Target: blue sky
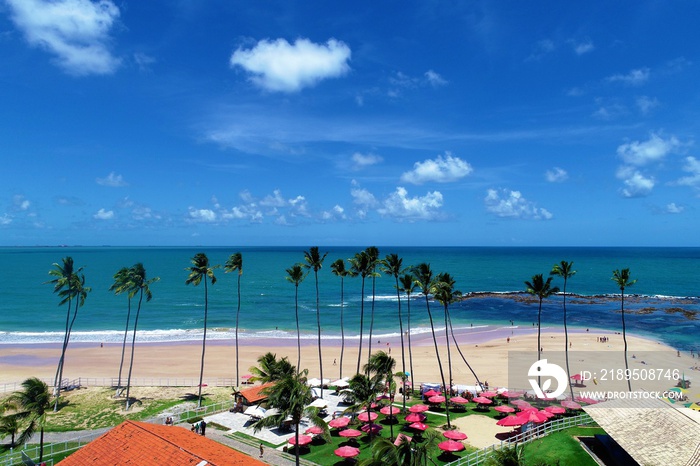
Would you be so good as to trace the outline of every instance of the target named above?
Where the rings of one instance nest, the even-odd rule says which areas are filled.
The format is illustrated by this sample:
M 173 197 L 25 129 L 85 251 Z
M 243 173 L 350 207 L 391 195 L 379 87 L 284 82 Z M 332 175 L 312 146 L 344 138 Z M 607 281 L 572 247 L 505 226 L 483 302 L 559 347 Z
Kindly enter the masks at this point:
M 463 245 L 698 246 L 700 195 L 700 152 L 695 142 L 700 131 L 700 82 L 697 23 L 700 7 L 696 1 L 482 2 L 320 2 L 0 0 L 0 115 L 3 123 L 0 133 L 0 245 Z

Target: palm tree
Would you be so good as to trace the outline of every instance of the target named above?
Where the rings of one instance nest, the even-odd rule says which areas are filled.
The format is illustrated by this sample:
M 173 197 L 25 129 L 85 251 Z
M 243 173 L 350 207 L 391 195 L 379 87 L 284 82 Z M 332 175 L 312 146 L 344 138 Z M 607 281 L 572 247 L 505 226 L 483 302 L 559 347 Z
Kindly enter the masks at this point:
M 300 345 L 300 329 L 299 325 L 298 302 L 298 289 L 299 285 L 304 279 L 306 275 L 304 273 L 301 264 L 295 264 L 290 268 L 286 269 L 287 275 L 286 279 L 290 282 L 294 284 L 295 288 L 295 312 L 297 333 L 298 353 L 297 368 L 299 371 L 300 365 L 301 352 Z
M 318 348 L 319 366 L 320 378 L 322 382 L 320 388 L 320 396 L 323 397 L 323 368 L 322 359 L 321 336 L 320 311 L 319 300 L 318 272 L 322 267 L 323 262 L 328 253 L 324 253 L 321 257 L 318 247 L 314 246 L 309 248 L 309 250 L 304 253 L 305 262 L 304 267 L 314 271 L 316 295 L 316 311 L 318 335 Z
M 43 461 L 44 426 L 46 419 L 46 414 L 51 407 L 51 396 L 47 384 L 34 376 L 22 382 L 22 390 L 16 392 L 11 395 L 10 400 L 16 404 L 18 411 L 16 415 L 18 419 L 26 421 L 27 425 L 18 438 L 18 444 L 24 444 L 33 436 L 38 428 L 40 432 L 40 443 L 39 464 Z
M 268 405 L 277 410 L 276 414 L 261 419 L 252 424 L 255 432 L 257 432 L 264 428 L 281 426 L 286 419 L 290 419 L 295 428 L 295 442 L 298 446 L 301 418 L 307 417 L 311 423 L 320 427 L 324 430 L 324 436 L 329 441 L 328 427 L 319 413 L 319 409 L 308 406 L 313 400 L 313 395 L 311 389 L 306 383 L 308 370 L 304 370 L 296 374 L 287 376 L 270 386 L 263 389 L 262 393 L 268 396 Z M 299 448 L 295 447 L 295 454 L 296 466 L 300 464 Z
M 451 275 L 447 273 L 442 273 L 437 276 L 431 287 L 431 292 L 436 300 L 443 305 L 444 309 L 445 333 L 448 361 L 449 388 L 446 388 L 446 405 L 449 401 L 449 393 L 451 389 L 453 380 L 451 359 L 451 355 L 448 330 L 449 328 L 449 313 L 448 306 L 461 296 L 461 292 L 454 289 L 455 281 Z
M 72 328 L 72 324 L 77 316 L 78 307 L 83 305 L 87 294 L 91 288 L 84 288 L 84 275 L 81 274 L 82 268 L 75 270 L 73 258 L 69 256 L 62 259 L 62 265 L 54 262 L 53 269 L 49 271 L 49 275 L 56 278 L 44 283 L 54 284 L 54 293 L 57 293 L 60 299 L 59 306 L 67 304 L 66 323 L 61 355 L 59 361 L 54 381 L 54 395 L 56 399 L 54 410 L 57 411 L 62 379 L 65 356 Z M 71 322 L 70 318 L 73 300 L 75 300 L 75 308 L 73 312 L 73 319 Z
M 276 354 L 269 352 L 257 358 L 258 366 L 254 366 L 249 369 L 254 376 L 250 381 L 259 381 L 263 383 L 275 382 L 277 381 L 296 374 L 296 368 L 288 362 L 287 356 L 277 361 Z
M 570 278 L 577 273 L 573 268 L 573 262 L 562 261 L 558 264 L 555 263 L 549 275 L 562 277 L 564 281 L 563 290 L 563 321 L 565 333 L 565 357 L 567 374 L 570 375 L 568 348 L 569 349 L 567 321 L 566 297 L 567 287 L 567 283 L 569 278 Z M 573 387 L 570 383 L 570 389 L 571 399 L 574 399 Z
M 237 286 L 237 306 L 235 326 L 236 363 L 236 387 L 239 387 L 239 344 L 238 340 L 239 318 L 241 303 L 240 282 L 243 271 L 243 262 L 241 252 L 236 252 L 229 257 L 224 266 L 225 273 L 228 273 L 238 271 Z
M 0 414 L 3 415 L 0 419 L 0 437 L 9 436 L 11 440 L 9 445 L 0 445 L 0 452 L 2 452 L 6 447 L 13 448 L 17 445 L 15 441 L 16 435 L 21 430 L 20 420 L 16 413 L 5 415 L 6 411 L 10 410 L 17 411 L 17 405 L 10 400 L 6 400 L 0 404 Z
M 613 271 L 613 277 L 610 278 L 618 285 L 621 292 L 621 305 L 622 327 L 622 331 L 624 346 L 624 356 L 626 369 L 626 373 L 629 373 L 629 368 L 628 364 L 627 351 L 628 347 L 626 337 L 626 330 L 624 308 L 624 293 L 625 289 L 634 285 L 638 280 L 630 280 L 630 268 L 626 268 L 621 270 L 617 269 Z M 627 378 L 629 392 L 631 390 L 631 382 L 630 378 Z
M 434 344 L 438 366 L 440 373 L 442 385 L 447 394 L 447 386 L 445 382 L 444 372 L 442 366 L 436 337 L 432 315 L 429 303 L 429 296 L 433 282 L 433 273 L 428 263 L 421 263 L 413 268 L 412 271 L 417 285 L 421 290 L 425 298 L 426 306 L 429 318 L 431 328 L 431 332 Z M 447 422 L 447 429 L 451 428 L 449 413 L 449 404 L 445 402 Z
M 428 466 L 429 455 L 433 450 L 442 437 L 436 430 L 428 430 L 422 436 L 423 442 L 410 442 L 404 438 L 397 446 L 388 439 L 379 437 L 373 443 L 371 448 L 372 456 L 357 463 L 361 466 Z
M 374 374 L 383 380 L 384 386 L 388 388 L 390 396 L 390 401 L 393 402 L 393 397 L 395 386 L 393 378 L 396 360 L 383 351 L 379 351 L 371 356 L 364 369 L 366 373 Z M 393 421 L 390 425 L 390 438 L 394 440 L 393 431 Z
M 358 373 L 348 380 L 349 387 L 340 392 L 347 395 L 352 399 L 352 404 L 344 411 L 355 413 L 361 409 L 365 409 L 368 415 L 370 416 L 371 404 L 376 401 L 376 397 L 384 391 L 384 383 L 380 374 L 375 374 L 371 375 L 368 370 L 363 374 Z M 368 418 L 370 426 L 369 433 L 371 439 L 373 435 L 371 416 Z
M 360 322 L 359 345 L 357 365 L 356 373 L 359 373 L 360 369 L 362 350 L 362 345 L 364 321 L 364 314 L 365 280 L 370 271 L 369 269 L 370 265 L 370 258 L 366 252 L 367 251 L 363 251 L 359 253 L 356 253 L 353 258 L 348 259 L 351 265 L 351 271 L 354 276 L 361 275 L 361 303 Z
M 127 292 L 127 313 L 125 329 L 123 340 L 121 356 L 118 377 L 118 381 L 116 389 L 115 397 L 119 397 L 122 388 L 121 381 L 125 352 L 130 320 L 131 308 L 131 294 L 130 292 L 133 284 L 130 280 L 129 268 L 123 267 L 117 271 L 113 277 L 115 282 L 110 286 L 109 290 L 114 292 L 117 295 Z
M 197 253 L 191 260 L 192 265 L 185 269 L 189 274 L 185 282 L 186 285 L 192 284 L 197 287 L 204 280 L 204 319 L 203 338 L 201 360 L 198 399 L 198 407 L 201 407 L 202 400 L 201 396 L 205 356 L 207 328 L 208 308 L 208 279 L 213 286 L 216 282 L 216 278 L 213 271 L 219 266 L 210 267 L 208 258 L 205 253 Z
M 375 270 L 379 264 L 379 252 L 378 248 L 371 246 L 365 250 L 369 260 L 368 265 L 368 275 L 372 277 L 372 296 L 370 320 L 368 351 L 368 356 L 371 357 L 372 349 L 373 328 L 375 308 L 376 286 L 376 278 L 378 275 Z
M 130 385 L 134 359 L 135 347 L 135 342 L 139 317 L 144 295 L 147 303 L 152 300 L 152 293 L 150 289 L 150 284 L 154 283 L 160 280 L 159 276 L 147 281 L 146 275 L 146 271 L 142 263 L 137 263 L 129 269 L 130 281 L 133 285 L 129 296 L 133 298 L 138 293 L 139 299 L 136 313 L 132 338 L 129 370 L 127 378 L 127 386 L 125 410 L 128 410 L 130 405 Z M 201 385 L 201 375 L 200 377 L 200 387 Z
M 485 464 L 488 466 L 521 466 L 525 464 L 523 452 L 524 452 L 523 444 L 516 444 L 512 447 L 505 447 L 499 450 L 499 449 L 494 450 L 492 455 Z
M 532 281 L 526 281 L 525 284 L 527 293 L 537 296 L 539 300 L 538 319 L 537 329 L 538 333 L 537 344 L 537 350 L 538 360 L 540 360 L 541 350 L 542 350 L 541 341 L 541 316 L 543 299 L 547 298 L 560 291 L 558 287 L 551 287 L 552 276 L 548 278 L 545 282 L 543 278 L 543 274 L 537 274 L 532 277 Z M 538 385 L 540 385 L 540 377 L 538 377 Z
M 352 276 L 350 271 L 346 270 L 344 259 L 338 259 L 331 264 L 331 270 L 334 275 L 339 276 L 341 280 L 340 299 L 340 316 L 341 338 L 341 348 L 339 368 L 339 378 L 342 378 L 344 347 L 345 346 L 344 335 L 344 278 L 348 275 Z
M 394 277 L 395 281 L 395 286 L 397 294 L 398 310 L 398 316 L 400 332 L 402 372 L 404 373 L 404 377 L 402 377 L 402 381 L 405 381 L 405 374 L 406 370 L 404 341 L 403 320 L 401 309 L 401 302 L 399 282 L 399 275 L 404 272 L 403 265 L 403 260 L 396 254 L 388 254 L 382 262 L 382 271 L 386 274 Z M 406 406 L 406 387 L 404 382 L 402 387 L 403 403 L 402 407 L 405 412 Z
M 412 361 L 411 332 L 411 322 L 410 301 L 410 297 L 417 287 L 413 275 L 409 274 L 405 274 L 400 278 L 401 286 L 400 291 L 406 293 L 407 313 L 407 328 L 408 342 L 409 362 L 409 366 L 411 381 L 411 387 L 413 390 L 414 384 L 414 373 Z

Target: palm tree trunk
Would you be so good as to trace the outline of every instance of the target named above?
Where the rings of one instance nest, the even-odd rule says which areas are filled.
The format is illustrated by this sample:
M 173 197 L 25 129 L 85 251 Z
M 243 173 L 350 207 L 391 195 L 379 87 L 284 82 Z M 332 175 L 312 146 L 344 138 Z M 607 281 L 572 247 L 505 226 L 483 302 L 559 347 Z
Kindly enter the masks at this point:
M 539 299 L 538 321 L 537 328 L 537 344 L 538 346 L 537 348 L 538 362 L 541 358 L 541 322 L 542 300 L 542 296 Z M 541 378 L 538 374 L 538 386 L 542 387 L 541 386 Z
M 343 361 L 345 341 L 344 340 L 344 325 L 343 321 L 344 313 L 344 279 L 341 275 L 341 304 L 340 302 L 341 310 L 340 316 L 341 336 L 341 351 L 340 356 L 339 375 L 339 379 L 342 379 Z
M 67 346 L 68 333 L 69 327 L 70 317 L 72 305 L 72 301 L 69 299 L 66 319 L 66 323 L 61 355 L 59 361 L 54 381 L 54 396 L 58 397 L 60 393 L 60 382 L 59 377 L 61 373 L 65 354 L 65 349 Z
M 411 338 L 411 326 L 410 315 L 411 317 L 410 308 L 410 293 L 407 293 L 407 321 L 408 343 L 409 359 L 409 363 L 411 382 L 411 390 L 414 391 L 414 375 L 412 355 Z
M 240 309 L 241 305 L 240 284 L 240 272 L 238 278 L 237 295 L 238 293 L 238 302 L 236 315 L 235 332 L 236 359 L 236 387 L 239 388 L 239 344 L 238 340 L 239 320 Z
M 130 404 L 130 385 L 132 373 L 134 357 L 135 349 L 135 343 L 137 328 L 143 296 L 143 289 L 141 289 L 140 294 L 139 301 L 135 318 L 134 329 L 132 338 L 131 349 L 130 362 L 127 380 L 126 397 L 126 401 L 125 410 L 128 411 Z
M 124 360 L 126 343 L 128 332 L 130 317 L 131 307 L 130 305 L 131 299 L 129 296 L 128 301 L 128 310 L 124 335 L 121 356 L 118 377 L 118 382 L 115 397 L 117 397 L 120 395 L 121 381 L 122 372 Z
M 202 347 L 201 361 L 200 368 L 200 373 L 198 395 L 198 408 L 201 407 L 202 400 L 201 395 L 202 390 L 203 376 L 205 357 L 206 341 L 207 329 L 208 307 L 208 297 L 207 278 L 205 274 L 204 279 L 205 298 L 204 321 L 204 327 Z
M 474 370 L 468 362 L 461 350 L 454 334 L 453 327 L 451 321 L 451 317 L 448 312 L 448 318 L 453 341 L 461 357 L 475 378 L 478 386 L 483 388 L 483 387 L 477 375 Z
M 624 357 L 626 370 L 626 374 L 630 374 L 629 370 L 627 354 L 628 346 L 626 336 L 626 329 L 624 311 L 624 291 L 622 291 L 621 296 L 621 303 L 622 325 L 622 331 L 624 346 Z M 632 390 L 631 387 L 631 377 L 628 377 L 627 380 L 628 385 L 628 389 L 631 393 Z
M 40 448 L 39 463 L 41 464 L 43 461 L 44 441 L 44 429 L 43 425 L 40 429 Z
M 65 356 L 70 337 L 72 330 L 73 325 L 76 319 L 79 305 L 79 299 L 76 299 L 75 306 L 72 318 L 65 337 L 63 346 L 62 351 L 62 355 L 59 364 L 60 370 L 59 368 L 58 387 L 56 393 L 56 398 L 54 406 L 54 412 L 58 412 L 58 406 L 60 394 L 60 387 L 63 374 Z
M 297 366 L 297 377 L 300 372 L 300 359 L 301 355 L 300 344 L 300 329 L 299 325 L 298 304 L 298 284 L 295 287 L 295 314 L 296 318 L 297 338 L 298 353 Z
M 372 279 L 372 296 L 371 311 L 370 322 L 369 335 L 368 358 L 368 363 L 370 357 L 371 359 L 372 349 L 373 327 L 374 322 L 375 302 L 375 287 L 376 279 L 374 276 Z
M 436 353 L 436 356 L 441 378 L 442 386 L 446 388 L 445 381 L 444 372 L 441 363 L 440 355 L 434 328 L 433 318 L 430 309 L 428 295 L 425 295 L 427 311 L 428 312 L 433 340 Z M 449 430 L 451 427 L 449 413 L 449 406 L 446 401 L 445 405 L 446 410 L 447 426 Z
M 406 409 L 406 385 L 405 383 L 406 377 L 405 352 L 404 347 L 403 326 L 401 308 L 401 303 L 398 278 L 398 274 L 395 277 L 397 293 L 398 307 L 398 315 L 400 328 L 401 348 L 402 374 L 402 409 L 404 413 Z M 393 430 L 392 432 L 392 438 L 393 436 Z
M 566 370 L 569 377 L 571 376 L 569 364 L 569 356 L 568 352 L 569 346 L 567 323 L 566 295 L 566 291 L 567 281 L 565 277 L 564 281 L 563 294 L 563 319 L 565 334 L 565 352 Z M 569 383 L 570 393 L 572 401 L 574 400 L 573 384 Z
M 316 302 L 316 314 L 317 318 L 318 338 L 318 346 L 319 366 L 321 383 L 320 390 L 320 397 L 323 398 L 323 366 L 322 359 L 321 336 L 320 314 L 319 301 L 319 297 L 318 280 L 317 271 L 315 271 Z
M 295 465 L 298 466 L 300 465 L 300 457 L 299 436 L 299 423 L 296 424 L 295 433 Z
M 449 339 L 448 326 L 448 306 L 446 303 L 444 306 L 445 332 L 448 360 L 449 387 L 446 387 L 446 406 L 449 402 L 449 393 L 451 392 L 451 388 L 453 380 L 452 370 L 451 355 Z
M 365 278 L 363 275 L 362 279 L 361 292 L 361 307 L 360 322 L 359 345 L 357 365 L 356 373 L 359 374 L 360 372 L 360 366 L 362 350 L 362 346 L 364 319 L 364 292 Z

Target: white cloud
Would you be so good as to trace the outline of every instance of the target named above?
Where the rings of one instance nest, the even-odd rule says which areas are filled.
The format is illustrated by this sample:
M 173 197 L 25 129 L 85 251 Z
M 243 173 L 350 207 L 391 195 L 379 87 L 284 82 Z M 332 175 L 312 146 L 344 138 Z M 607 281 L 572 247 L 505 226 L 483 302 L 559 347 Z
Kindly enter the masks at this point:
M 107 177 L 103 178 L 96 178 L 96 183 L 103 186 L 112 187 L 124 187 L 129 185 L 125 182 L 122 175 L 119 175 L 112 171 Z
M 360 187 L 358 183 L 354 179 L 352 182 L 351 194 L 354 203 L 363 207 L 371 208 L 377 205 L 377 201 L 375 197 L 372 193 L 365 189 Z
M 650 73 L 649 68 L 641 68 L 632 70 L 627 74 L 618 74 L 608 77 L 606 81 L 613 82 L 620 82 L 624 84 L 630 85 L 637 86 L 644 84 L 649 79 Z
M 293 45 L 289 43 L 284 39 L 278 39 L 274 41 L 260 40 L 253 49 L 246 50 L 239 48 L 231 55 L 230 66 L 240 66 L 253 76 L 249 79 L 258 86 L 269 91 L 296 92 L 306 87 L 313 86 L 323 79 L 341 76 L 350 69 L 347 63 L 351 55 L 351 49 L 342 42 L 331 38 L 326 44 L 316 44 L 306 39 L 297 39 Z
M 506 218 L 548 220 L 554 216 L 544 208 L 539 208 L 532 202 L 524 198 L 519 191 L 514 191 L 506 189 L 497 190 L 495 189 L 489 189 L 485 198 L 485 205 L 487 211 L 499 217 Z
M 0 226 L 6 226 L 11 224 L 13 220 L 12 219 L 8 214 L 7 215 L 6 213 L 1 216 L 0 217 Z
M 590 52 L 594 50 L 594 46 L 591 40 L 587 40 L 583 42 L 572 42 L 574 51 L 578 55 L 582 55 Z
M 287 205 L 287 200 L 283 198 L 279 189 L 274 190 L 272 195 L 268 195 L 260 201 L 260 205 L 268 207 L 283 207 Z
M 135 62 L 141 71 L 145 71 L 149 69 L 152 64 L 156 62 L 155 58 L 146 54 L 140 52 L 136 52 L 133 56 Z
M 189 209 L 189 218 L 196 222 L 200 222 L 209 223 L 217 221 L 217 214 L 213 210 L 207 209 L 195 209 L 191 207 Z
M 547 55 L 551 53 L 556 49 L 556 45 L 553 41 L 548 39 L 538 41 L 533 47 L 533 52 L 527 57 L 526 61 L 536 61 L 541 59 Z
M 617 149 L 617 154 L 622 158 L 624 162 L 631 165 L 640 166 L 646 165 L 653 162 L 658 162 L 671 152 L 680 146 L 678 139 L 672 136 L 668 139 L 664 139 L 657 134 L 651 133 L 648 141 L 635 141 L 620 145 Z
M 473 169 L 469 163 L 457 157 L 453 157 L 448 150 L 444 156 L 439 155 L 433 160 L 429 159 L 422 162 L 415 162 L 413 170 L 402 174 L 401 179 L 402 181 L 414 184 L 421 184 L 432 181 L 442 183 L 451 182 L 456 181 L 472 173 Z
M 616 176 L 623 181 L 625 187 L 620 191 L 623 196 L 628 198 L 643 197 L 649 195 L 655 185 L 655 181 L 653 177 L 646 176 L 634 167 L 628 166 L 620 166 L 617 171 Z
M 651 111 L 659 106 L 659 101 L 655 98 L 651 98 L 647 96 L 641 96 L 636 99 L 636 103 L 637 107 L 642 114 L 645 115 L 649 114 Z
M 345 211 L 341 206 L 335 205 L 330 211 L 326 211 L 322 212 L 321 216 L 323 220 L 332 220 L 339 219 L 343 220 L 347 218 Z
M 676 214 L 682 213 L 685 209 L 683 206 L 675 204 L 676 203 L 669 203 L 666 207 L 666 211 L 667 213 Z
M 444 86 L 448 83 L 441 75 L 436 72 L 432 70 L 428 70 L 424 75 L 427 81 L 431 86 L 436 87 Z
M 690 156 L 685 159 L 686 163 L 683 168 L 683 171 L 687 172 L 691 175 L 680 178 L 677 182 L 677 184 L 682 185 L 695 187 L 700 188 L 700 160 L 699 160 L 692 156 Z
M 424 196 L 420 197 L 409 197 L 406 189 L 402 187 L 397 187 L 395 192 L 390 195 L 383 203 L 382 207 L 377 210 L 381 215 L 396 218 L 412 220 L 430 220 L 439 217 L 439 209 L 443 204 L 443 196 L 439 191 L 429 192 Z
M 111 210 L 108 211 L 103 208 L 100 208 L 98 212 L 93 215 L 93 218 L 101 220 L 108 220 L 113 219 L 115 215 L 113 211 Z
M 565 182 L 568 178 L 568 174 L 563 168 L 555 167 L 546 171 L 545 175 L 547 182 L 557 183 Z
M 28 42 L 32 45 L 49 51 L 56 56 L 58 65 L 67 72 L 74 75 L 107 74 L 114 72 L 120 63 L 120 59 L 114 57 L 107 48 L 110 41 L 109 31 L 120 16 L 119 8 L 110 0 L 100 0 L 96 2 L 88 0 L 6 0 L 10 8 L 13 22 L 24 34 Z
M 15 210 L 23 211 L 27 211 L 31 205 L 31 203 L 25 196 L 21 195 L 14 195 L 13 198 L 13 205 Z
M 351 158 L 354 164 L 354 168 L 357 170 L 373 165 L 383 162 L 383 157 L 373 154 L 369 153 L 368 154 L 354 153 Z

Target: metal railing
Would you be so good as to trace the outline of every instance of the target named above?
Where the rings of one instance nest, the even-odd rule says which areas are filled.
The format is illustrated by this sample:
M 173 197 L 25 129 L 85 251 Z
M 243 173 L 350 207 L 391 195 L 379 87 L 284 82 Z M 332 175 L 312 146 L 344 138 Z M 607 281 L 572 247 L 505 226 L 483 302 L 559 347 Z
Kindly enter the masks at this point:
M 592 424 L 594 423 L 593 419 L 587 414 L 582 414 L 573 417 L 569 417 L 553 421 L 550 421 L 540 426 L 535 426 L 528 430 L 485 448 L 471 453 L 452 462 L 448 463 L 449 466 L 476 466 L 487 460 L 495 451 L 518 444 L 524 444 L 546 436 L 552 433 L 567 429 L 571 427 Z
M 195 387 L 199 386 L 199 379 L 193 378 L 173 378 L 165 377 L 163 378 L 132 378 L 131 383 L 131 387 Z M 92 378 L 90 377 L 79 377 L 75 379 L 63 379 L 61 386 L 74 388 L 90 386 L 101 387 L 116 387 L 119 385 L 117 377 Z M 217 387 L 232 387 L 236 384 L 234 378 L 203 379 L 203 385 Z M 0 393 L 5 393 L 17 391 L 22 389 L 21 382 L 9 382 L 0 385 Z M 54 379 L 41 379 L 51 388 L 54 382 Z M 122 388 L 126 386 L 127 379 L 122 377 L 121 384 Z

